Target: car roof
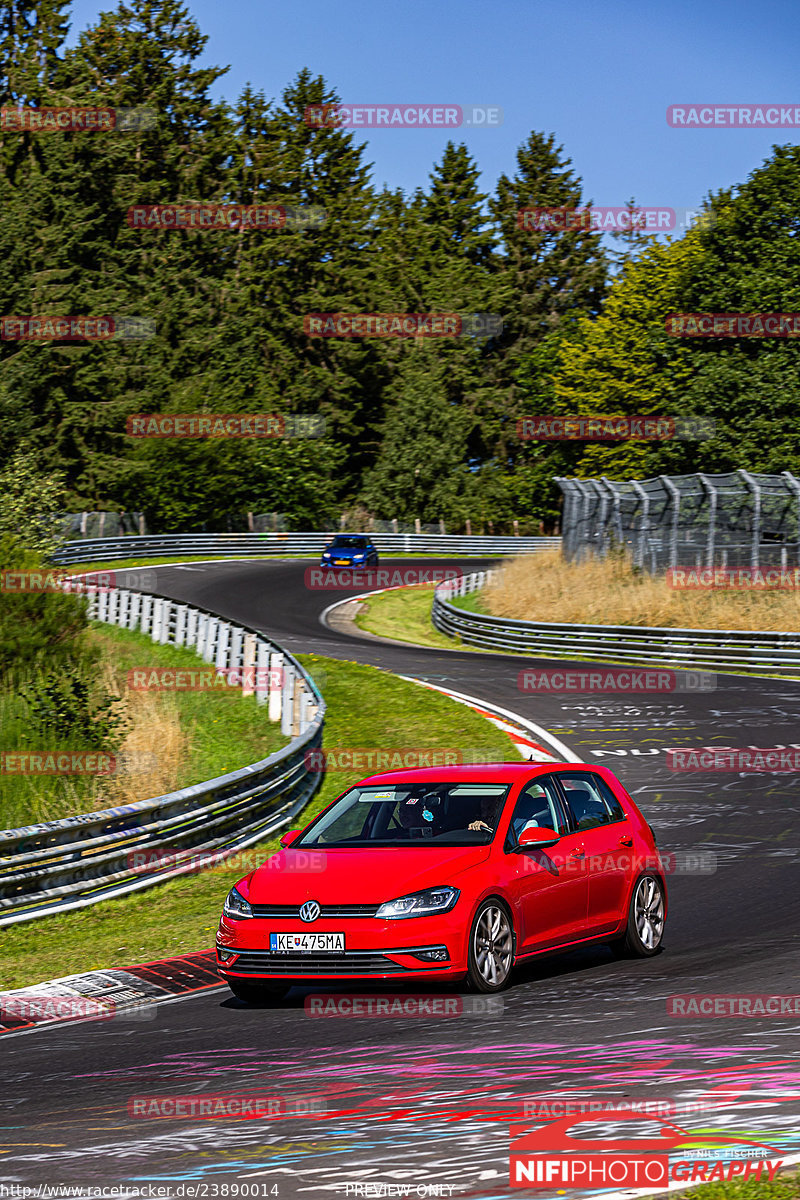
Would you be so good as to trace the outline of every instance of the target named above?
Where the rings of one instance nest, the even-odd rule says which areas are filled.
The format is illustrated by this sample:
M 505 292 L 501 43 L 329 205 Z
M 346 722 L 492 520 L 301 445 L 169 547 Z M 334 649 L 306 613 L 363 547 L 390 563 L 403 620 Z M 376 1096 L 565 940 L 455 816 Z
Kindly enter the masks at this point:
M 363 779 L 360 783 L 439 782 L 450 782 L 467 781 L 474 782 L 511 783 L 565 767 L 577 767 L 586 769 L 587 764 L 554 762 L 548 763 L 539 763 L 528 761 L 516 761 L 481 764 L 395 770 L 372 775 Z

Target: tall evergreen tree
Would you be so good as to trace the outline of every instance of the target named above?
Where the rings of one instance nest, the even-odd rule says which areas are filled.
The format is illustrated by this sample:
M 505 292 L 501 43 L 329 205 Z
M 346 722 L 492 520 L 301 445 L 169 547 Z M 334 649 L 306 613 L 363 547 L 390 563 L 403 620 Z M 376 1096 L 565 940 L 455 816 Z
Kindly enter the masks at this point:
M 409 348 L 387 393 L 387 414 L 382 433 L 382 443 L 375 466 L 367 475 L 363 490 L 364 501 L 380 518 L 410 521 L 418 518 L 429 523 L 441 519 L 460 525 L 470 513 L 472 482 L 467 462 L 468 419 L 463 409 L 448 399 L 444 359 L 433 345 L 419 344 Z
M 530 402 L 545 402 L 553 394 L 548 373 L 556 345 L 582 314 L 595 315 L 599 310 L 606 286 L 607 262 L 600 236 L 579 220 L 567 220 L 568 213 L 586 208 L 581 181 L 553 137 L 534 131 L 517 152 L 517 173 L 512 177 L 502 174 L 489 205 L 502 237 L 503 251 L 500 265 L 508 307 L 504 314 L 504 332 L 493 365 L 494 397 L 483 419 L 484 456 L 491 457 L 508 482 L 508 495 L 519 499 L 531 492 L 530 481 L 539 479 L 543 465 L 541 448 L 518 441 L 517 420 L 531 411 Z

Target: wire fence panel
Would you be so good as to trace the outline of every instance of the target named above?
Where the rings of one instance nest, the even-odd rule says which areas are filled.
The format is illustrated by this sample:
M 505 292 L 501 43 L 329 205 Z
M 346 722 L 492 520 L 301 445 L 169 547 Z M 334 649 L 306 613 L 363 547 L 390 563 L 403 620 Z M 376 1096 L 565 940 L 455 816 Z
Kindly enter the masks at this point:
M 627 547 L 636 565 L 654 573 L 672 567 L 794 567 L 800 565 L 800 481 L 788 471 L 776 476 L 739 471 L 716 475 L 661 476 L 643 480 L 629 480 L 556 478 L 565 498 L 562 525 L 563 554 L 568 561 L 577 561 L 591 552 L 604 556 L 613 547 Z

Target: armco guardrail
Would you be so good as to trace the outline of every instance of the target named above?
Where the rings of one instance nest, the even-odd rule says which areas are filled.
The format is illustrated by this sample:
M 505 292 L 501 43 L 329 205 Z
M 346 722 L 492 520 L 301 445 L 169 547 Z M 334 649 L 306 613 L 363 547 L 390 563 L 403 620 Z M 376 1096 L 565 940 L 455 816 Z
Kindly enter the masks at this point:
M 147 535 L 97 539 L 79 539 L 68 542 L 53 554 L 53 560 L 57 565 L 112 560 L 118 558 L 138 558 L 172 556 L 279 556 L 299 554 L 319 554 L 335 533 L 298 533 Z M 372 536 L 379 553 L 387 555 L 416 553 L 481 557 L 498 557 L 537 552 L 560 547 L 561 539 L 557 537 L 504 537 L 414 534 L 381 534 Z
M 714 667 L 723 670 L 755 673 L 800 674 L 800 632 L 765 632 L 598 625 L 521 621 L 478 614 L 448 603 L 452 598 L 481 588 L 494 574 L 490 571 L 469 574 L 441 584 L 435 589 L 432 614 L 433 625 L 441 632 L 470 644 L 492 650 L 503 650 L 541 657 L 567 657 L 574 660 L 649 663 L 675 667 L 689 666 Z
M 322 775 L 308 770 L 306 755 L 321 746 L 325 703 L 314 682 L 293 656 L 252 629 L 227 622 L 208 612 L 161 597 L 122 589 L 109 589 L 90 596 L 90 614 L 99 620 L 151 634 L 152 641 L 196 648 L 202 659 L 219 670 L 254 670 L 252 690 L 292 742 L 269 757 L 228 774 L 151 799 L 14 830 L 0 830 L 0 926 L 80 907 L 152 885 L 195 868 L 196 857 L 220 859 L 273 833 L 303 809 L 318 788 Z

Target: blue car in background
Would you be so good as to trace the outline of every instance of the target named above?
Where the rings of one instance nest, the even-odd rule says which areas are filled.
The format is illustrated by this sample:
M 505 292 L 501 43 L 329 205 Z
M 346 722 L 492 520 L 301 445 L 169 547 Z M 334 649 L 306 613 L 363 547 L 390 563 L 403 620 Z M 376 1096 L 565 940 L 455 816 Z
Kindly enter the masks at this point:
M 321 567 L 354 568 L 377 567 L 379 560 L 378 553 L 370 538 L 364 535 L 338 534 L 333 539 L 323 550 L 320 563 Z

